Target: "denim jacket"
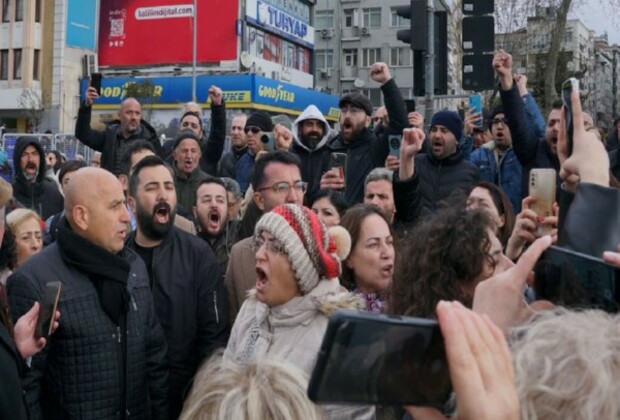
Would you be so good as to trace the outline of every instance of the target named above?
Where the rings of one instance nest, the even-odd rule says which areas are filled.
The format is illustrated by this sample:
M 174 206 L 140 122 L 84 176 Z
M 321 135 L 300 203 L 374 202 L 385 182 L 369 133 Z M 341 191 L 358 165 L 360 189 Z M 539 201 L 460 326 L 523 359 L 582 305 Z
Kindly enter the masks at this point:
M 513 149 L 509 149 L 499 160 L 499 168 L 498 170 L 494 152 L 495 146 L 492 141 L 475 150 L 471 155 L 470 161 L 478 167 L 481 179 L 498 185 L 508 196 L 515 212 L 519 213 L 521 209 L 522 191 L 521 187 L 522 167 L 514 153 Z

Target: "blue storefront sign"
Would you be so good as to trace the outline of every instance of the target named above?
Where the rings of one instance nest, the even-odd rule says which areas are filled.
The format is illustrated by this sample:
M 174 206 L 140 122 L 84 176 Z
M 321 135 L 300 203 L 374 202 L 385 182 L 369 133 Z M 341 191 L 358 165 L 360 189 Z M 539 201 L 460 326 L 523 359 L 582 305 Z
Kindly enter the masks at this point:
M 198 103 L 206 103 L 208 99 L 208 89 L 214 85 L 222 89 L 227 105 L 231 108 L 245 108 L 262 109 L 267 111 L 279 113 L 298 114 L 311 104 L 316 105 L 326 117 L 332 120 L 337 120 L 339 115 L 338 97 L 252 74 L 253 75 L 228 75 L 198 76 L 196 83 L 197 88 L 196 93 Z M 192 97 L 192 77 L 155 77 L 153 78 L 103 78 L 102 83 L 102 90 L 100 99 L 95 103 L 95 108 L 116 108 L 127 95 L 127 85 L 133 83 L 138 83 L 148 79 L 153 85 L 155 94 L 159 97 L 153 106 L 155 108 L 178 108 L 179 104 L 190 101 Z M 83 100 L 88 84 L 88 80 L 82 80 L 81 95 Z
M 97 0 L 68 0 L 67 5 L 67 13 L 66 42 L 67 46 L 87 49 L 95 51 L 96 47 L 96 34 L 97 12 Z

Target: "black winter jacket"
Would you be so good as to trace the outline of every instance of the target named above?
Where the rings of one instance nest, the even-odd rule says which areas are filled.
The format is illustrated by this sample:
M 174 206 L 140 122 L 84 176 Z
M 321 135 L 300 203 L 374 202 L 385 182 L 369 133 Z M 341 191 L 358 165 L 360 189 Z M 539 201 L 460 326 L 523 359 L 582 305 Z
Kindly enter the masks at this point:
M 182 397 L 201 362 L 217 347 L 225 347 L 228 337 L 228 309 L 222 274 L 211 249 L 203 240 L 173 227 L 164 240 L 153 252 L 152 280 L 155 309 L 163 329 L 168 345 L 168 353 L 167 358 L 170 371 L 170 391 L 171 415 L 179 416 L 182 405 Z M 126 244 L 129 248 L 135 247 L 135 231 L 128 236 Z
M 64 206 L 64 198 L 60 192 L 57 184 L 53 181 L 45 177 L 46 168 L 45 163 L 45 152 L 36 137 L 19 137 L 15 145 L 13 157 L 15 172 L 15 179 L 12 185 L 14 198 L 22 205 L 35 211 L 45 220 L 49 217 L 63 210 Z M 26 180 L 20 168 L 21 155 L 30 144 L 38 150 L 40 157 L 40 162 L 38 174 L 35 182 L 31 183 Z
M 453 191 L 460 189 L 465 191 L 471 188 L 479 181 L 480 177 L 478 168 L 473 164 L 465 160 L 461 152 L 459 150 L 454 154 L 441 160 L 436 159 L 431 153 L 426 153 L 418 154 L 415 158 L 415 172 L 420 179 L 420 192 L 422 199 L 423 213 L 427 214 L 432 213 L 436 210 L 440 201 L 445 199 L 451 195 Z
M 117 148 L 117 134 L 120 127 L 120 120 L 115 120 L 110 122 L 104 131 L 98 131 L 91 128 L 91 118 L 92 108 L 82 105 L 79 110 L 75 130 L 75 135 L 82 143 L 91 148 L 102 153 L 101 158 L 101 168 L 108 170 L 118 176 L 120 172 L 120 168 L 115 168 L 115 156 Z M 157 154 L 162 156 L 162 149 L 160 141 L 154 129 L 148 122 L 141 120 L 141 130 L 127 139 L 128 141 L 139 139 L 143 139 L 152 144 Z
M 24 363 L 16 348 L 13 340 L 6 328 L 0 323 L 0 418 L 7 419 L 23 420 L 27 419 L 27 415 L 23 399 L 20 379 L 24 367 Z
M 230 152 L 223 155 L 218 165 L 218 177 L 226 177 L 236 179 L 236 165 L 240 158 L 247 153 L 248 149 L 247 146 L 240 150 L 238 150 L 233 147 Z
M 389 127 L 378 139 L 370 129 L 364 130 L 361 135 L 350 143 L 346 145 L 340 134 L 328 143 L 328 149 L 325 153 L 340 152 L 347 153 L 345 189 L 345 198 L 349 205 L 363 202 L 364 186 L 365 178 L 371 170 L 377 167 L 383 167 L 389 151 L 388 139 L 390 134 L 402 135 L 402 131 L 409 126 L 405 104 L 401 94 L 394 80 L 390 78 L 381 88 L 390 121 Z M 323 172 L 330 168 L 322 168 Z
M 58 280 L 63 284 L 58 306 L 62 319 L 59 328 L 50 338 L 46 347 L 32 358 L 31 371 L 25 376 L 24 387 L 30 419 L 165 419 L 168 414 L 167 400 L 168 374 L 165 363 L 166 347 L 164 336 L 155 314 L 145 265 L 133 251 L 126 249 L 121 254 L 131 265 L 127 286 L 131 296 L 130 308 L 120 325 L 126 323 L 126 331 L 115 325 L 102 308 L 96 289 L 86 275 L 63 262 L 56 242 L 32 257 L 7 280 L 10 307 L 15 321 L 32 307 L 33 303 L 42 299 L 45 283 Z M 126 343 L 126 362 L 123 361 L 123 348 Z
M 217 176 L 218 164 L 223 152 L 226 138 L 226 111 L 224 102 L 220 105 L 211 105 L 211 125 L 208 139 L 202 138 L 200 167 L 203 172 L 213 176 Z
M 608 152 L 609 159 L 610 163 L 610 170 L 612 174 L 616 179 L 620 180 L 620 148 L 616 148 Z
M 561 181 L 559 176 L 560 168 L 559 160 L 556 154 L 552 152 L 548 143 L 545 138 L 535 138 L 527 124 L 527 120 L 522 99 L 515 84 L 512 89 L 507 91 L 500 89 L 501 100 L 505 115 L 508 120 L 508 124 L 512 139 L 512 146 L 516 156 L 523 168 L 522 172 L 521 189 L 523 197 L 528 196 L 529 186 L 529 174 L 531 169 L 536 168 L 551 168 L 556 170 L 557 180 L 557 198 L 559 196 Z

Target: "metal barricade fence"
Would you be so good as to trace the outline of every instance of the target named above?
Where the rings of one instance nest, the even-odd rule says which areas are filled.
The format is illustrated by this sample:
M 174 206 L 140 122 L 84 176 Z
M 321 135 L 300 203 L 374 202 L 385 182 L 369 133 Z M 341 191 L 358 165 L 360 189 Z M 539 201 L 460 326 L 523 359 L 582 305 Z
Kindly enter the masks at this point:
M 89 163 L 92 157 L 94 150 L 86 146 L 76 138 L 74 134 L 70 133 L 60 133 L 53 136 L 53 141 L 52 150 L 56 150 L 65 155 L 68 160 L 72 160 L 80 156 L 88 163 Z

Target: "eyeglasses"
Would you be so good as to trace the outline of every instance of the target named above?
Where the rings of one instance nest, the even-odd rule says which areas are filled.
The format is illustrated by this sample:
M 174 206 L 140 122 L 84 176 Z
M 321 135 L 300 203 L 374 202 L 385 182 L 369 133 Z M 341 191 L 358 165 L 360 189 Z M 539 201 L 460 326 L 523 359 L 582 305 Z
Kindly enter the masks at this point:
M 497 119 L 493 119 L 492 122 L 493 125 L 503 123 L 501 124 L 507 125 L 508 121 L 508 119 L 506 118 L 495 118 Z
M 280 254 L 285 255 L 287 254 L 283 243 L 278 240 L 273 238 L 266 240 L 260 236 L 254 236 L 252 242 L 252 248 L 253 252 L 257 252 L 264 244 L 267 251 L 276 254 Z
M 252 132 L 253 134 L 257 134 L 261 131 L 262 131 L 259 127 L 253 126 L 246 126 L 244 129 L 245 134 L 248 134 L 248 132 Z
M 283 181 L 274 184 L 270 186 L 261 188 L 256 191 L 259 192 L 269 189 L 271 189 L 274 193 L 279 194 L 288 195 L 292 187 L 297 193 L 305 193 L 307 190 L 307 186 L 308 186 L 307 182 L 299 181 L 292 184 L 287 182 Z
M 340 109 L 341 113 L 343 114 L 347 113 L 351 113 L 356 114 L 356 113 L 365 112 L 364 110 L 358 107 L 354 106 L 345 106 Z

